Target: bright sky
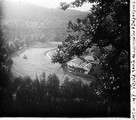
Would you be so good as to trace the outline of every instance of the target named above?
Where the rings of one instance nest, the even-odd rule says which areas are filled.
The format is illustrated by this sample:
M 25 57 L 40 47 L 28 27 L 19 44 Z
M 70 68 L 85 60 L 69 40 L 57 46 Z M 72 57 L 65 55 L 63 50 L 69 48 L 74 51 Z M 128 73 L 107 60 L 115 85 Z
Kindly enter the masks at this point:
M 65 2 L 69 3 L 75 1 L 73 0 L 11 0 L 9 1 L 22 2 L 28 2 L 29 3 L 38 5 L 43 6 L 50 8 L 56 8 L 60 6 L 60 2 Z M 82 7 L 78 8 L 76 8 L 76 10 L 85 11 L 89 11 L 90 5 L 88 4 L 84 4 Z

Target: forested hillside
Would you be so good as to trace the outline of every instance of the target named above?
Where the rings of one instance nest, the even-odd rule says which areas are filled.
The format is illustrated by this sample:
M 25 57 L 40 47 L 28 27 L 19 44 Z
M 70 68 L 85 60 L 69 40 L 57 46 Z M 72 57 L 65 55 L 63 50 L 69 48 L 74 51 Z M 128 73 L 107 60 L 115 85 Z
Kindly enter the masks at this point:
M 16 39 L 18 39 L 24 42 L 29 42 L 26 44 L 31 44 L 31 42 L 35 41 L 39 41 L 43 42 L 48 41 L 61 41 L 65 38 L 67 25 L 68 21 L 73 21 L 80 17 L 81 18 L 85 16 L 86 16 L 87 13 L 82 12 L 74 10 L 70 10 L 66 11 L 66 12 L 58 8 L 59 9 L 51 9 L 43 7 L 30 4 L 26 3 L 18 2 L 5 1 L 1 4 L 2 6 L 2 10 L 4 14 L 3 13 L 2 19 L 2 29 L 4 34 L 3 34 L 6 40 L 9 41 L 13 41 Z

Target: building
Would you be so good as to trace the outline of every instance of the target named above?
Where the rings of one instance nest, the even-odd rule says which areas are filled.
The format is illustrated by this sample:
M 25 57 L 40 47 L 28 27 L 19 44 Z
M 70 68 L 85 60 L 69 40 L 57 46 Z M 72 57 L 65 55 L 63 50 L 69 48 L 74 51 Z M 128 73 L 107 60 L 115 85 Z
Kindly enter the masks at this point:
M 88 74 L 92 67 L 92 62 L 86 61 L 85 62 L 78 58 L 76 58 L 72 60 L 68 62 L 67 61 L 68 68 L 71 68 L 72 67 L 76 69 L 78 68 L 79 69 L 83 69 L 85 71 L 84 74 Z

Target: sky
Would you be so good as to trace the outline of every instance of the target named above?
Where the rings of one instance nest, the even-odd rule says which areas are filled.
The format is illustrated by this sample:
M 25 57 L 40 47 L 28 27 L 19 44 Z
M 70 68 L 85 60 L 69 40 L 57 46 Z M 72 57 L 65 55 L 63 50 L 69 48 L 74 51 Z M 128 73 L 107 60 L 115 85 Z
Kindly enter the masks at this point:
M 69 3 L 75 1 L 73 0 L 11 0 L 9 1 L 18 2 L 22 2 L 29 3 L 37 5 L 44 6 L 48 8 L 56 8 L 60 6 L 60 2 L 65 2 Z M 89 11 L 90 5 L 88 4 L 84 4 L 83 6 L 79 8 L 75 8 L 76 10 L 85 11 Z

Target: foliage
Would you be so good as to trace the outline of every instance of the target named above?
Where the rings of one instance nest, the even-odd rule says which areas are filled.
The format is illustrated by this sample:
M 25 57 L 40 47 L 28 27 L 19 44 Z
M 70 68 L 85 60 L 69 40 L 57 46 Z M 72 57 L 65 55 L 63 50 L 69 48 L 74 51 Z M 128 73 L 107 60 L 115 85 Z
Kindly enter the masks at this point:
M 99 77 L 97 81 L 95 81 L 96 87 L 97 85 L 96 91 L 100 92 L 107 100 L 120 99 L 129 101 L 130 92 L 129 75 L 129 40 L 129 5 L 127 0 L 114 0 L 110 1 L 104 0 L 75 0 L 77 1 L 70 3 L 72 4 L 62 3 L 61 5 L 64 10 L 69 7 L 77 7 L 81 6 L 86 2 L 94 3 L 87 17 L 80 19 L 78 18 L 76 22 L 74 23 L 70 21 L 68 24 L 68 28 L 69 36 L 63 41 L 62 45 L 58 46 L 57 53 L 55 54 L 54 55 L 52 60 L 55 64 L 56 62 L 63 63 L 64 63 L 72 59 L 74 55 L 78 56 L 82 55 L 87 49 L 96 46 L 100 49 L 101 55 L 99 55 L 100 65 L 101 65 L 103 70 L 103 74 Z M 123 91 L 125 90 L 126 92 Z
M 49 95 L 57 97 L 58 96 L 59 88 L 59 82 L 60 82 L 58 78 L 55 74 L 51 74 L 53 75 L 49 75 L 47 79 L 47 90 Z
M 12 64 L 12 60 L 9 58 L 9 54 L 5 46 L 4 45 L 4 41 L 3 34 L 1 28 L 1 23 L 0 25 L 0 89 L 3 88 L 7 87 L 9 83 L 10 80 L 9 79 L 10 75 L 9 74 L 10 67 Z
M 29 77 L 21 78 L 23 77 L 15 78 L 12 82 L 11 86 L 9 90 L 0 89 L 1 97 L 3 97 L 0 106 L 0 115 L 3 116 L 16 116 L 21 117 L 21 116 L 25 117 L 25 116 L 29 117 L 32 116 L 32 117 L 36 116 L 43 117 L 41 116 L 50 117 L 48 116 L 53 117 L 57 116 L 62 117 L 81 117 L 100 117 L 107 116 L 106 110 L 107 106 L 100 101 L 104 98 L 101 96 L 96 94 L 93 88 L 95 84 L 83 84 L 80 79 L 75 79 L 71 80 L 67 78 L 64 80 L 62 84 L 59 84 L 59 82 L 57 76 L 53 74 L 51 74 L 46 78 L 41 80 L 37 78 L 38 79 L 33 80 Z M 128 117 L 129 116 L 129 112 L 127 108 L 128 107 L 126 103 L 122 103 L 122 101 L 117 102 L 116 100 L 112 106 L 112 112 L 111 116 L 124 116 Z M 119 111 L 118 107 L 120 107 Z

